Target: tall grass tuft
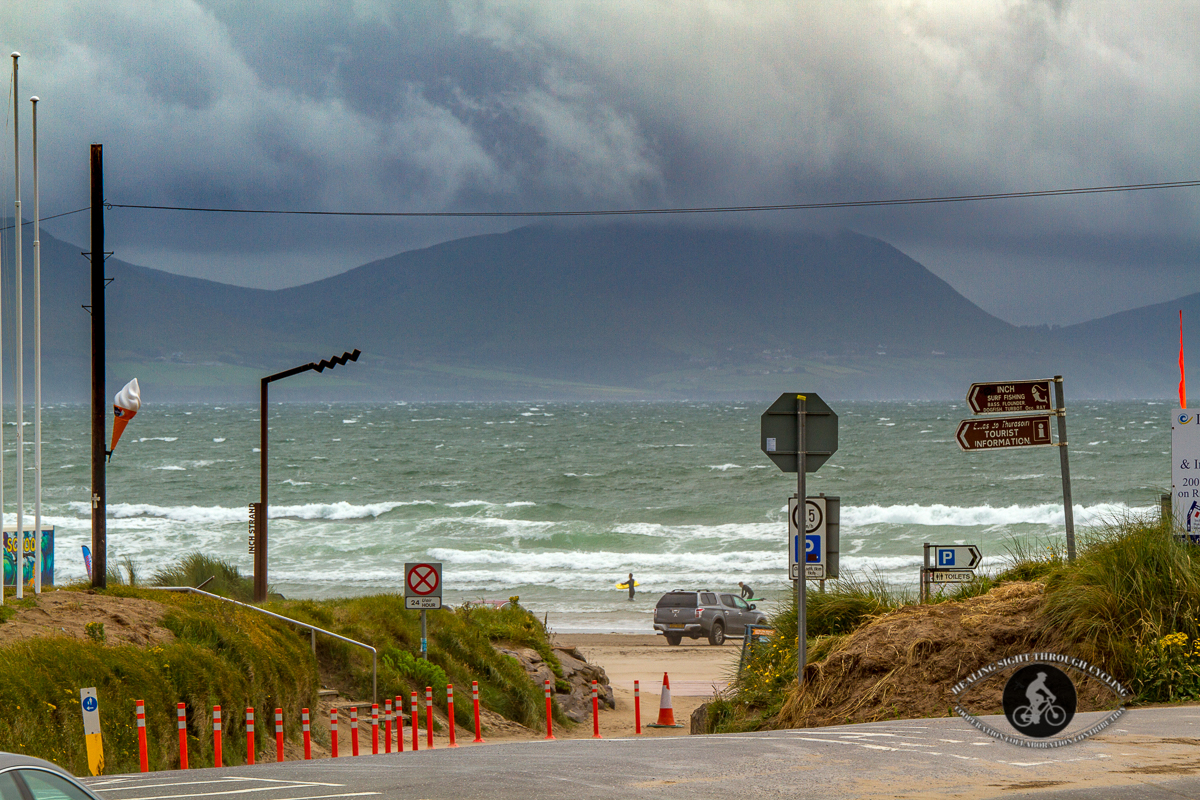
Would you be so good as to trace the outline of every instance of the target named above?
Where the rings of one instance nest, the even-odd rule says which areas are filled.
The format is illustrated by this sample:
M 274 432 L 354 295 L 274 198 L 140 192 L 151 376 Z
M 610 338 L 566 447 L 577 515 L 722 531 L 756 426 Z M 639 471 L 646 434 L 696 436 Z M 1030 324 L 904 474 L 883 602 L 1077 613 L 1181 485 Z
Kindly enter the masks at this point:
M 1114 520 L 1082 537 L 1082 546 L 1075 564 L 1061 564 L 1047 578 L 1041 625 L 1048 638 L 1076 645 L 1084 656 L 1126 680 L 1134 679 L 1146 657 L 1139 650 L 1169 634 L 1180 633 L 1195 642 L 1200 611 L 1200 561 L 1192 546 L 1173 535 L 1170 525 L 1131 518 Z
M 253 577 L 243 577 L 235 565 L 199 552 L 186 554 L 176 565 L 162 568 L 154 573 L 150 583 L 154 586 L 186 586 L 197 587 L 212 577 L 212 580 L 202 587 L 204 591 L 244 602 L 253 602 Z M 130 568 L 131 583 L 135 582 L 135 575 Z

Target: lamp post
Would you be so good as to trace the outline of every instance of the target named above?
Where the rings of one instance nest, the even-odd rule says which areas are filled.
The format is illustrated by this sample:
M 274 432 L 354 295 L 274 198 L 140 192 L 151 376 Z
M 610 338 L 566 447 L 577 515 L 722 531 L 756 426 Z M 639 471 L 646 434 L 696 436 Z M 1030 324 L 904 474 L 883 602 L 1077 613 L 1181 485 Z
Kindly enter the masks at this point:
M 252 530 L 251 551 L 254 557 L 254 602 L 263 602 L 267 599 L 268 547 L 267 517 L 268 503 L 268 427 L 267 420 L 268 398 L 268 386 L 271 382 L 312 370 L 319 373 L 351 361 L 357 361 L 361 353 L 358 349 L 318 362 L 312 362 L 262 378 L 260 386 L 260 502 L 251 506 L 251 526 Z

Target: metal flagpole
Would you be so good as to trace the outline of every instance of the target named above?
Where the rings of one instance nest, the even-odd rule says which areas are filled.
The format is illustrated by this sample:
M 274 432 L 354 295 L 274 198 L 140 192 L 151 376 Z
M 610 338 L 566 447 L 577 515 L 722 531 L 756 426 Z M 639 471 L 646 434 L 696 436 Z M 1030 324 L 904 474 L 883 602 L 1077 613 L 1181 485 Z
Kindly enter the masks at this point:
M 35 469 L 34 482 L 35 486 L 34 535 L 35 540 L 34 589 L 36 595 L 42 592 L 42 523 L 41 512 L 42 490 L 42 402 L 41 305 L 40 243 L 40 222 L 37 137 L 37 95 L 30 98 L 32 108 L 32 154 L 34 205 L 34 235 L 33 246 L 34 268 L 34 351 L 35 365 L 34 369 L 35 435 L 34 461 Z
M 16 412 L 16 486 L 17 490 L 16 509 L 16 560 L 15 577 L 17 598 L 23 598 L 24 576 L 24 520 L 23 495 L 24 485 L 23 376 L 23 314 L 21 186 L 19 165 L 18 68 L 19 53 L 14 52 L 12 56 L 13 62 L 13 116 L 14 124 L 15 230 L 15 318 L 14 322 L 16 339 L 15 374 Z

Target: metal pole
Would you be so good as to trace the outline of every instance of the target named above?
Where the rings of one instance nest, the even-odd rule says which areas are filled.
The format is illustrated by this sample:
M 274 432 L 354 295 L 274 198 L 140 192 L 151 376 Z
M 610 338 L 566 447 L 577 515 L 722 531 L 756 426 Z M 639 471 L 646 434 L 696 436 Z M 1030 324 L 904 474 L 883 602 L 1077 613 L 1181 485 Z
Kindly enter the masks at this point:
M 930 564 L 930 543 L 923 543 L 923 565 L 921 573 L 921 580 L 919 594 L 921 604 L 928 600 L 928 584 Z
M 1057 409 L 1055 411 L 1058 421 L 1058 445 L 1060 453 L 1060 463 L 1063 491 L 1065 524 L 1068 561 L 1074 562 L 1076 554 L 1071 487 L 1068 453 L 1068 445 L 1065 414 L 1065 405 L 1063 379 L 1061 375 L 1054 376 Z
M 427 613 L 425 609 L 421 609 L 420 615 L 421 635 L 421 657 L 426 660 L 428 660 L 427 644 Z
M 797 481 L 799 529 L 802 544 L 806 544 L 807 513 L 806 498 L 806 464 L 805 441 L 806 413 L 806 396 L 797 394 Z M 804 672 L 807 661 L 806 622 L 806 568 L 807 558 L 805 554 L 800 565 L 797 583 L 798 641 L 797 677 L 799 689 L 804 687 Z M 801 554 L 806 553 L 806 547 L 801 549 Z
M 34 532 L 35 542 L 34 589 L 36 595 L 42 592 L 42 561 L 43 557 L 41 528 L 42 524 L 41 510 L 42 490 L 42 363 L 41 340 L 41 281 L 40 258 L 40 198 L 38 176 L 37 115 L 38 96 L 30 97 L 32 108 L 32 153 L 34 208 L 34 235 L 33 246 L 34 268 L 34 383 L 35 420 L 34 479 L 35 489 Z
M 16 589 L 15 595 L 19 599 L 23 597 L 24 579 L 24 514 L 23 502 L 24 492 L 23 379 L 23 303 L 22 282 L 23 264 L 22 241 L 21 188 L 19 161 L 19 112 L 18 61 L 20 54 L 16 52 L 12 54 L 13 66 L 13 113 L 14 147 L 15 209 L 14 221 L 15 263 L 14 303 L 16 344 L 15 382 L 16 398 L 16 460 L 17 478 L 15 575 Z
M 93 143 L 91 147 L 91 295 L 92 379 L 92 586 L 99 589 L 106 588 L 106 498 L 105 477 L 106 433 L 105 346 L 104 264 L 105 260 L 104 240 L 102 144 Z
M 268 408 L 268 378 L 263 378 L 260 383 L 260 505 L 255 536 L 254 571 L 254 602 L 265 602 L 267 598 L 268 508 L 268 426 L 267 422 Z

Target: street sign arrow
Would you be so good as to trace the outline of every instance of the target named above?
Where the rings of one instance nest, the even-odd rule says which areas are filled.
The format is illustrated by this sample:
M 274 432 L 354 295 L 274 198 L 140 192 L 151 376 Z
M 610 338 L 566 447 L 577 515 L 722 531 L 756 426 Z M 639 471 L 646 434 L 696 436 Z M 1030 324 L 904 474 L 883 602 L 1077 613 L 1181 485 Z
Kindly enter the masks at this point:
M 962 449 L 967 451 L 974 450 L 1039 446 L 1051 445 L 1050 416 L 1045 414 L 1019 417 L 998 417 L 962 420 L 956 430 L 956 440 Z
M 1042 380 L 978 383 L 971 384 L 966 399 L 974 414 L 1012 413 L 1054 410 L 1051 399 L 1051 379 Z
M 934 556 L 934 570 L 973 570 L 979 563 L 981 559 L 981 553 L 978 547 L 974 545 L 934 545 L 932 548 Z

